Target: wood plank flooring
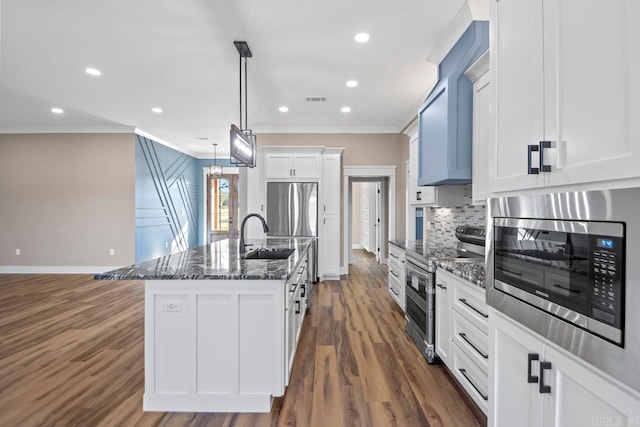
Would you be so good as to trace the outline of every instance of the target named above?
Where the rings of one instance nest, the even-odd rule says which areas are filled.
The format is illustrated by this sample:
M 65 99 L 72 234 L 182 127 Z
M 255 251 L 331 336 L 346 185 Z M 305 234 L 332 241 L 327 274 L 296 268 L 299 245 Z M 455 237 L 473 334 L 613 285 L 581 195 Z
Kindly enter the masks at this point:
M 345 280 L 321 282 L 315 286 L 313 303 L 305 320 L 290 384 L 284 397 L 275 399 L 271 414 L 203 414 L 142 412 L 142 396 L 144 391 L 143 342 L 144 291 L 142 282 L 96 281 L 85 275 L 0 275 L 0 426 L 315 426 L 483 426 L 487 421 L 469 406 L 443 366 L 428 365 L 404 332 L 404 316 L 386 291 L 386 266 L 380 266 L 365 251 L 356 251 L 356 261 Z

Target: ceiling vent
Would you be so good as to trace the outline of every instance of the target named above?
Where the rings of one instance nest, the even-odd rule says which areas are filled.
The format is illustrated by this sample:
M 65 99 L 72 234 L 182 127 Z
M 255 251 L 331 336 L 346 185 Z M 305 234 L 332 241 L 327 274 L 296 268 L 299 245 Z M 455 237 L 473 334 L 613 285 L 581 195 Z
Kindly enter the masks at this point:
M 326 102 L 326 97 L 306 97 L 306 101 L 309 102 Z

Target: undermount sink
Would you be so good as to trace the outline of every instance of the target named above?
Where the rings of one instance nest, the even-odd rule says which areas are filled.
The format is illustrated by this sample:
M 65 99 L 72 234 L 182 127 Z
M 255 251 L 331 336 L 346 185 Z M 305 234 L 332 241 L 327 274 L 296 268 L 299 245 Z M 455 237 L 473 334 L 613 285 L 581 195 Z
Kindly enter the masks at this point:
M 257 249 L 250 252 L 243 256 L 245 259 L 256 260 L 278 260 L 287 259 L 296 250 L 289 248 L 274 249 L 260 248 L 262 249 Z

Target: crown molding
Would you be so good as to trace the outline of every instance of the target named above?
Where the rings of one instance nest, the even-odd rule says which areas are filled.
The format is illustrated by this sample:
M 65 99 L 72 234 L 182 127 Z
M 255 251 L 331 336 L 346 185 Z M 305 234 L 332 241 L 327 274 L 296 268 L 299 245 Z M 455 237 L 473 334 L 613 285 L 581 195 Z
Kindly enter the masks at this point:
M 400 133 L 401 129 L 395 126 L 347 127 L 273 127 L 266 126 L 262 127 L 254 127 L 253 130 L 255 134 L 288 133 L 296 133 L 307 134 L 311 133 L 326 134 L 347 134 L 351 133 L 368 134 L 377 134 Z
M 0 127 L 0 134 L 24 134 L 65 133 L 134 133 L 136 127 L 119 125 L 109 125 L 105 126 L 38 126 L 16 127 Z
M 135 134 L 149 139 L 160 144 L 198 159 L 204 158 L 206 157 L 202 157 L 202 153 L 197 153 L 178 146 L 171 143 L 146 132 L 138 128 L 135 128 Z

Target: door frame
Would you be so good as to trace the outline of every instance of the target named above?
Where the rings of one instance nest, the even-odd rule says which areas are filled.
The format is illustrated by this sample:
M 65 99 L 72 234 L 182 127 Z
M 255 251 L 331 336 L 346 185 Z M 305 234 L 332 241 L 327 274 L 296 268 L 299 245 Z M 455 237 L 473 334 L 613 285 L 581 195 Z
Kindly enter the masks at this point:
M 202 178 L 201 183 L 202 187 L 201 200 L 201 211 L 203 216 L 202 219 L 198 219 L 203 222 L 201 222 L 201 228 L 202 232 L 201 236 L 203 244 L 206 245 L 208 241 L 208 220 L 207 216 L 208 212 L 208 196 L 207 192 L 208 186 L 207 178 L 208 166 L 204 166 L 202 169 Z M 239 175 L 240 171 L 238 167 L 223 167 L 223 174 L 228 175 Z M 238 189 L 239 193 L 238 198 L 240 198 L 240 187 Z M 237 201 L 240 203 L 240 200 Z
M 395 239 L 396 217 L 396 176 L 397 166 L 393 165 L 382 166 L 343 166 L 343 250 L 341 264 L 341 274 L 348 274 L 348 272 L 352 242 L 352 203 L 351 185 L 354 180 L 370 178 L 371 180 L 388 178 L 387 201 L 389 209 L 388 227 L 386 239 L 391 240 Z M 384 263 L 388 262 L 385 256 L 382 261 Z

